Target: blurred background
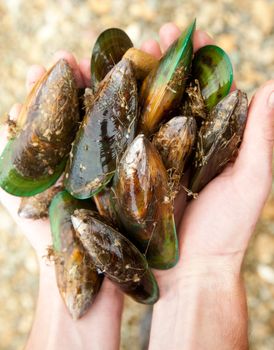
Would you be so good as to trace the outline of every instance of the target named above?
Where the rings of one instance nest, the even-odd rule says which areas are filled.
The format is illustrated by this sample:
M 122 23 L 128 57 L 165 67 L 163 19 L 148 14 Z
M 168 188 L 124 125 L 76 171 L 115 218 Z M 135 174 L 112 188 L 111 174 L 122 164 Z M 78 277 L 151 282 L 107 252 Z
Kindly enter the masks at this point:
M 209 32 L 215 39 L 217 44 L 223 47 L 229 54 L 233 63 L 238 87 L 248 93 L 249 99 L 263 81 L 274 78 L 274 0 L 225 0 L 221 1 L 199 0 L 150 0 L 146 1 L 120 0 L 87 1 L 83 0 L 44 0 L 27 1 L 19 0 L 0 0 L 0 116 L 7 112 L 14 102 L 23 102 L 26 96 L 25 85 L 25 74 L 30 65 L 40 63 L 49 68 L 55 51 L 62 48 L 73 52 L 78 59 L 90 56 L 92 46 L 99 33 L 109 27 L 119 27 L 125 30 L 138 48 L 145 39 L 158 37 L 158 30 L 163 23 L 173 21 L 182 29 L 196 16 L 197 27 Z M 1 282 L 0 295 L 0 349 L 10 350 L 23 348 L 31 326 L 35 307 L 38 284 L 38 272 L 34 252 L 24 237 L 4 209 L 0 205 L 0 278 Z M 272 193 L 263 211 L 245 261 L 244 274 L 248 298 L 251 349 L 262 350 L 274 349 L 274 185 Z M 144 348 L 149 309 L 127 300 L 127 307 L 124 314 L 121 349 L 139 350 Z

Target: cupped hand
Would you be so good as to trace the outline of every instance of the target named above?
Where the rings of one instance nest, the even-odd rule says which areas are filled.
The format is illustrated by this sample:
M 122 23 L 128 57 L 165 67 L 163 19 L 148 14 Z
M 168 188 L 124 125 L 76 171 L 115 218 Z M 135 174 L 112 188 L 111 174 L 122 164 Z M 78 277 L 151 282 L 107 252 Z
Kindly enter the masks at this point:
M 185 279 L 192 275 L 197 277 L 211 274 L 217 276 L 226 273 L 239 274 L 242 261 L 246 248 L 262 208 L 270 190 L 272 179 L 272 161 L 274 132 L 273 128 L 274 112 L 274 98 L 269 96 L 274 90 L 274 81 L 270 81 L 258 90 L 249 107 L 248 119 L 243 141 L 236 162 L 228 165 L 225 170 L 202 190 L 197 199 L 193 199 L 187 205 L 185 192 L 181 192 L 176 200 L 176 209 L 177 220 L 180 224 L 178 229 L 180 256 L 178 264 L 172 269 L 165 271 L 157 271 L 156 276 L 160 289 L 160 298 L 171 297 L 177 297 L 178 291 L 185 283 Z M 47 306 L 48 301 L 43 291 L 44 285 L 52 287 L 52 298 L 58 299 L 58 309 L 62 315 L 65 326 L 74 329 L 68 339 L 58 340 L 52 345 L 60 346 L 60 341 L 71 343 L 76 339 L 83 349 L 88 348 L 83 342 L 85 337 L 96 342 L 98 349 L 117 349 L 119 342 L 120 327 L 123 298 L 119 291 L 108 280 L 104 281 L 102 289 L 90 311 L 76 325 L 70 319 L 64 308 L 56 287 L 52 268 L 46 266 L 42 258 L 46 253 L 46 248 L 52 243 L 48 219 L 35 221 L 19 218 L 17 214 L 20 199 L 12 196 L 0 189 L 0 200 L 18 224 L 36 251 L 39 259 L 41 271 L 48 276 L 40 281 L 40 310 Z M 165 24 L 160 31 L 160 44 L 152 39 L 142 44 L 142 49 L 158 58 L 180 34 L 179 28 L 172 24 Z M 73 55 L 64 51 L 59 51 L 55 56 L 55 62 L 60 58 L 65 58 L 72 68 L 78 87 L 84 87 L 89 86 L 90 77 L 89 60 L 87 59 L 77 62 Z M 45 71 L 43 66 L 32 66 L 27 75 L 27 89 L 28 92 Z M 196 31 L 194 35 L 194 51 L 202 46 L 213 43 L 212 39 L 204 32 Z M 43 322 L 43 316 L 38 311 L 29 342 L 29 348 L 35 344 L 35 332 Z M 21 106 L 17 104 L 10 111 L 10 117 L 15 120 L 19 113 Z M 153 317 L 154 326 L 152 336 L 157 337 L 157 329 L 162 320 L 157 320 Z M 53 322 L 54 316 L 48 311 L 48 322 Z M 6 130 L 2 130 L 1 140 L 5 139 L 4 134 Z M 48 334 L 44 334 L 46 344 Z

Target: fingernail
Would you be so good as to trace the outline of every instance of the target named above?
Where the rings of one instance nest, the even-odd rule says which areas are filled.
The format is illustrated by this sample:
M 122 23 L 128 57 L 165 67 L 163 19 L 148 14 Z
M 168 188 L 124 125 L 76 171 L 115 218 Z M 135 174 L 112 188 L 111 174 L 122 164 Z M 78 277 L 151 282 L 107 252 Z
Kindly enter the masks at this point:
M 19 114 L 22 107 L 22 105 L 18 103 L 18 104 L 13 105 L 10 111 L 9 112 L 8 116 L 10 121 L 16 121 L 16 118 L 17 120 Z
M 274 90 L 270 95 L 268 99 L 268 106 L 272 109 L 274 109 Z

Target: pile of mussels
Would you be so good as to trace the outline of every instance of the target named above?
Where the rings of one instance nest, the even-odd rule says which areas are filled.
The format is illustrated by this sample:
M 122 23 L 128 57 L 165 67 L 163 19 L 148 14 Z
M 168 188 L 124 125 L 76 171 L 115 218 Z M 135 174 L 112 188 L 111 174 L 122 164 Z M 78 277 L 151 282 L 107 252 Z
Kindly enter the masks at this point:
M 238 150 L 245 126 L 248 104 L 246 94 L 238 90 L 230 92 L 233 76 L 230 60 L 222 49 L 213 45 L 203 47 L 194 54 L 192 38 L 195 27 L 195 20 L 169 48 L 160 61 L 149 55 L 134 48 L 130 38 L 122 30 L 114 28 L 104 31 L 98 38 L 93 49 L 91 61 L 91 89 L 86 89 L 84 94 L 76 86 L 71 69 L 65 60 L 59 60 L 36 84 L 30 93 L 15 125 L 11 128 L 10 139 L 0 158 L 0 186 L 12 195 L 23 197 L 18 214 L 23 217 L 38 219 L 49 215 L 53 241 L 52 253 L 55 261 L 57 283 L 62 297 L 72 317 L 76 319 L 82 316 L 94 300 L 100 288 L 104 275 L 139 303 L 153 304 L 159 299 L 158 285 L 150 269 L 167 269 L 173 267 L 178 259 L 178 247 L 173 207 L 175 194 L 182 188 L 182 175 L 189 169 L 188 193 L 196 194 L 226 166 Z

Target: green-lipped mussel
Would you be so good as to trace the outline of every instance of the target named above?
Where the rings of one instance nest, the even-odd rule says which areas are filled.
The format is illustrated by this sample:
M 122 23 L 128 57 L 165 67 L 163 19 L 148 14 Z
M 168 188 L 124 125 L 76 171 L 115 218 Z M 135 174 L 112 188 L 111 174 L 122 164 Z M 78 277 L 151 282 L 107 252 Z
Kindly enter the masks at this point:
M 91 96 L 91 102 L 86 101 L 86 114 L 84 119 L 73 143 L 72 149 L 67 167 L 65 173 L 65 185 L 67 190 L 75 197 L 81 199 L 89 198 L 101 190 L 112 178 L 115 172 L 117 161 L 128 144 L 130 144 L 135 136 L 138 110 L 138 106 L 137 87 L 131 64 L 128 60 L 123 59 L 109 73 L 102 82 L 94 98 Z
M 190 184 L 191 191 L 194 193 L 199 192 L 205 186 L 218 174 L 223 170 L 226 164 L 230 161 L 237 151 L 242 139 L 243 134 L 246 122 L 248 103 L 246 94 L 236 89 L 220 101 L 212 110 L 207 119 L 202 125 L 198 133 L 197 143 Z
M 173 110 L 179 106 L 184 92 L 186 81 L 189 76 L 193 52 L 193 47 L 192 38 L 195 28 L 195 20 L 181 35 L 176 42 L 172 44 L 160 61 L 159 65 L 154 69 L 150 73 L 146 78 L 143 83 L 140 96 L 142 108 L 141 117 L 139 125 L 139 129 L 146 135 L 148 136 L 155 132 L 164 118 L 166 118 Z
M 96 205 L 98 213 L 100 214 L 100 216 L 110 221 L 111 222 L 113 227 L 118 227 L 119 225 L 117 215 L 113 207 L 112 201 L 111 200 L 112 192 L 112 188 L 107 186 L 103 189 L 97 194 L 92 197 Z
M 159 269 L 166 269 L 175 265 L 178 259 L 178 247 L 176 231 L 173 214 L 173 202 L 169 195 L 168 175 L 156 148 L 146 139 L 144 135 L 139 134 L 126 150 L 118 166 L 113 185 L 113 203 L 119 219 L 127 235 L 145 255 L 151 267 Z
M 71 216 L 77 208 L 93 208 L 91 201 L 80 201 L 74 198 L 66 191 L 62 191 L 55 196 L 50 206 L 49 213 L 53 242 L 53 251 L 57 283 L 61 295 L 73 319 L 77 319 L 81 317 L 85 314 L 95 298 L 100 288 L 103 276 L 98 274 L 95 265 L 85 250 L 82 244 L 77 237 L 71 221 Z
M 59 181 L 43 192 L 31 197 L 22 197 L 18 211 L 18 215 L 23 218 L 28 219 L 36 220 L 46 218 L 48 217 L 48 210 L 52 200 L 57 193 L 63 191 L 63 184 Z
M 153 136 L 153 143 L 160 154 L 166 169 L 169 171 L 175 192 L 179 189 L 178 186 L 184 171 L 185 166 L 193 150 L 196 139 L 197 128 L 195 119 L 192 117 L 179 116 L 173 118 L 169 121 L 161 126 L 158 132 Z
M 80 97 L 70 68 L 66 61 L 61 60 L 37 82 L 29 95 L 16 123 L 10 120 L 10 140 L 0 157 L 0 186 L 8 192 L 20 196 L 38 196 L 23 200 L 20 215 L 24 217 L 45 217 L 51 197 L 55 191 L 53 186 L 61 175 L 67 162 L 63 177 L 66 190 L 58 193 L 51 202 L 49 213 L 53 239 L 52 253 L 55 261 L 57 283 L 61 294 L 72 317 L 76 319 L 85 313 L 97 294 L 104 275 L 137 301 L 149 304 L 155 303 L 159 296 L 158 286 L 149 267 L 164 269 L 173 267 L 179 259 L 177 236 L 174 220 L 174 197 L 183 185 L 190 195 L 200 191 L 235 157 L 242 138 L 246 121 L 247 107 L 246 95 L 238 90 L 229 94 L 233 77 L 232 67 L 229 59 L 222 49 L 212 45 L 201 48 L 193 56 L 193 35 L 195 28 L 195 20 L 159 60 L 132 47 L 132 42 L 123 30 L 112 28 L 102 33 L 97 40 L 93 49 L 91 65 L 91 89 L 86 89 L 84 99 Z M 79 117 L 79 107 L 84 100 L 84 106 Z M 182 179 L 185 172 L 190 175 Z
M 199 49 L 196 53 L 193 60 L 192 67 L 192 75 L 193 79 L 197 79 L 199 82 L 201 90 L 207 109 L 210 110 L 224 97 L 229 93 L 233 80 L 233 70 L 232 65 L 228 56 L 220 47 L 213 45 L 208 45 Z
M 124 292 L 129 295 L 135 300 L 141 303 L 148 304 L 153 304 L 158 300 L 159 292 L 157 283 L 152 273 L 148 267 L 147 261 L 137 248 L 126 238 L 121 234 L 110 226 L 103 222 L 103 218 L 89 210 L 81 209 L 75 211 L 72 217 L 72 222 L 77 233 L 81 241 L 98 269 Z
M 143 81 L 148 74 L 159 65 L 159 61 L 152 55 L 139 49 L 133 48 L 133 47 L 129 49 L 128 49 L 124 55 L 123 57 L 131 61 L 134 71 L 136 79 L 140 81 Z
M 100 83 L 111 69 L 121 60 L 124 54 L 127 50 L 133 46 L 132 42 L 126 33 L 122 30 L 118 28 L 109 28 L 101 33 L 97 39 L 93 48 L 91 60 L 91 87 L 94 94 L 98 88 Z
M 10 140 L 4 150 L 0 158 L 0 186 L 6 191 L 17 196 L 32 196 L 45 190 L 55 183 L 61 174 L 66 164 L 66 157 L 70 151 L 71 145 L 78 127 L 79 117 L 77 90 L 72 72 L 68 64 L 65 60 L 61 59 L 39 80 L 32 90 L 19 116 L 19 127 L 21 128 L 15 138 Z

